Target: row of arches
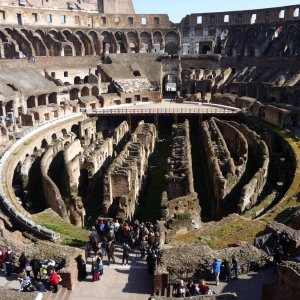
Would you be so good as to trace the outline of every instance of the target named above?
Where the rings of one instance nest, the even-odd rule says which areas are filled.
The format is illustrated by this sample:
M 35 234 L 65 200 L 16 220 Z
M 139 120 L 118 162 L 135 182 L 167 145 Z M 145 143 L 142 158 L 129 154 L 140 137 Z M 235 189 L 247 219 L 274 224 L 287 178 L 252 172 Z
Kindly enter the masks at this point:
M 108 53 L 136 53 L 159 52 L 165 52 L 171 54 L 177 54 L 179 49 L 180 41 L 179 32 L 171 30 L 165 33 L 157 30 L 153 31 L 144 31 L 140 32 L 136 31 L 99 31 L 92 30 L 88 31 L 78 30 L 72 31 L 68 29 L 57 30 L 53 29 L 46 31 L 39 29 L 35 30 L 31 30 L 23 28 L 0 28 L 0 36 L 1 58 L 14 58 L 21 52 L 26 56 L 73 56 L 96 55 L 100 55 Z

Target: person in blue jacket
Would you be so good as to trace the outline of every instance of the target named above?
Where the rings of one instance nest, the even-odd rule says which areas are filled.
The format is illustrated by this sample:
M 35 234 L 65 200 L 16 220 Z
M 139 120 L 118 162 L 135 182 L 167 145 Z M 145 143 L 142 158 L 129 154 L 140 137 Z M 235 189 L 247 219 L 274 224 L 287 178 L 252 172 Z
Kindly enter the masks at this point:
M 216 274 L 215 275 L 216 284 L 218 287 L 219 283 L 219 277 L 221 269 L 221 261 L 216 259 L 214 259 L 212 265 L 211 264 L 211 269 L 212 273 Z

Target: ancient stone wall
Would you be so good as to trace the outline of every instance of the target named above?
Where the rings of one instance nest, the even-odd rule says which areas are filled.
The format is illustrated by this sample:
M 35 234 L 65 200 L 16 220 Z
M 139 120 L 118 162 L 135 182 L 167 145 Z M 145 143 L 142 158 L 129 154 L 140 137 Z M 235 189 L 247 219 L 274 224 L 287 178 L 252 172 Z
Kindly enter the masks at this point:
M 212 214 L 216 217 L 220 217 L 222 214 L 222 201 L 232 190 L 241 178 L 245 171 L 248 158 L 248 146 L 246 141 L 240 132 L 230 125 L 213 118 L 208 121 L 203 122 L 201 127 L 207 163 L 211 181 L 213 186 L 212 191 L 214 200 L 212 202 Z M 227 140 L 226 141 L 219 128 L 219 125 L 222 129 Z M 237 147 L 233 147 L 232 143 L 240 146 Z M 232 155 L 228 148 L 229 146 L 232 151 Z M 225 202 L 223 206 L 227 206 Z
M 166 242 L 178 231 L 186 229 L 185 230 L 198 227 L 200 223 L 200 208 L 198 196 L 194 189 L 194 184 L 191 153 L 190 132 L 189 123 L 187 119 L 184 123 L 174 124 L 172 128 L 172 144 L 171 155 L 168 159 L 168 172 L 165 177 L 166 181 L 166 188 L 162 195 L 161 207 L 163 219 L 165 219 L 168 230 L 166 232 Z
M 41 161 L 41 169 L 43 185 L 44 194 L 47 201 L 48 206 L 52 209 L 65 220 L 68 221 L 69 219 L 66 205 L 57 186 L 53 181 L 48 174 L 49 169 L 50 165 L 54 157 L 59 153 L 57 152 L 63 151 L 63 143 L 57 143 L 49 148 L 45 153 Z
M 243 124 L 233 123 L 233 127 L 234 126 L 243 134 L 247 141 L 249 148 L 256 160 L 254 163 L 257 170 L 253 177 L 243 188 L 240 197 L 238 205 L 238 212 L 242 213 L 249 209 L 255 205 L 259 196 L 263 190 L 267 181 L 268 171 L 270 159 L 268 146 L 266 144 L 254 131 L 250 130 L 247 126 Z
M 292 300 L 298 300 L 300 297 L 300 289 L 299 285 L 300 277 L 300 270 L 299 263 L 291 262 L 283 262 L 279 267 L 278 275 L 276 281 L 273 283 L 263 285 L 262 296 L 262 300 L 270 300 L 268 299 L 277 300 L 283 300 L 287 299 Z
M 177 124 L 173 125 L 172 134 L 172 144 L 171 157 L 168 158 L 168 162 L 169 170 L 168 175 L 166 175 L 167 185 L 166 191 L 167 191 L 168 200 L 170 200 L 183 196 L 187 195 L 194 192 L 194 187 L 192 170 L 191 147 L 189 136 L 189 123 L 187 120 L 182 124 Z
M 104 179 L 104 196 L 103 207 L 106 214 L 117 218 L 123 221 L 132 218 L 135 211 L 136 203 L 144 181 L 147 168 L 149 155 L 153 152 L 157 135 L 156 127 L 152 124 L 141 122 L 135 131 L 132 135 L 131 139 L 127 144 L 124 149 L 116 158 L 112 163 L 106 173 Z

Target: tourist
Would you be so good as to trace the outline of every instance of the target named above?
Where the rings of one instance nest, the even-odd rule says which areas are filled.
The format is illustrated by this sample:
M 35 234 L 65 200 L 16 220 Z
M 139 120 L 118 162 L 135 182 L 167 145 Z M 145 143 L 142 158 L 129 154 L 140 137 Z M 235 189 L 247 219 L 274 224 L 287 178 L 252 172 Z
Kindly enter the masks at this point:
M 274 269 L 274 273 L 277 273 L 277 269 L 279 264 L 281 263 L 284 258 L 284 253 L 282 249 L 282 246 L 278 246 L 280 247 L 276 247 L 274 252 L 273 255 Z
M 21 287 L 19 291 L 26 292 L 31 292 L 33 289 L 31 282 L 31 281 L 30 277 L 25 275 L 22 280 L 21 283 Z
M 216 259 L 215 258 L 212 264 L 211 269 L 212 273 L 216 274 L 215 275 L 215 279 L 217 287 L 219 284 L 219 278 L 221 267 L 221 261 Z
M 199 284 L 199 289 L 200 295 L 210 295 L 211 293 L 209 288 L 204 280 L 201 280 Z
M 108 256 L 108 265 L 110 265 L 110 264 L 111 259 L 114 264 L 115 262 L 115 255 L 114 257 L 115 249 L 115 243 L 114 241 L 110 241 L 108 244 L 108 248 L 107 252 Z
M 96 259 L 94 258 L 92 262 L 91 270 L 92 276 L 92 280 L 93 282 L 98 281 L 100 280 L 99 269 L 99 265 Z
M 32 268 L 28 259 L 26 257 L 25 264 L 25 271 L 27 276 L 30 277 L 32 269 Z
M 2 249 L 1 252 L 1 265 L 3 269 L 3 270 L 6 274 L 6 253 L 7 253 L 6 249 Z
M 141 242 L 140 243 L 140 248 L 141 258 L 145 258 L 145 254 L 147 249 L 148 249 L 148 242 L 147 242 L 145 237 L 143 237 Z
M 146 260 L 147 261 L 148 273 L 152 275 L 154 274 L 155 267 L 156 265 L 157 257 L 154 251 L 152 249 L 152 251 L 148 253 Z
M 240 272 L 240 264 L 239 260 L 236 256 L 235 254 L 232 258 L 232 259 L 233 268 L 235 273 L 235 277 L 237 280 Z
M 20 256 L 18 261 L 19 263 L 19 272 L 22 273 L 25 268 L 25 265 L 27 260 L 24 252 L 22 252 Z
M 50 269 L 48 274 L 50 274 L 48 280 L 49 285 L 49 289 L 54 293 L 57 293 L 58 291 L 58 285 L 61 280 L 60 276 L 53 270 L 55 269 Z
M 190 279 L 187 285 L 186 286 L 187 291 L 186 292 L 186 296 L 191 297 L 189 296 L 193 296 L 197 294 L 197 291 L 195 283 L 194 284 L 193 279 Z
M 6 254 L 6 273 L 7 277 L 11 276 L 13 265 L 13 264 L 15 260 L 15 256 L 11 248 L 8 248 L 8 250 Z
M 41 266 L 41 264 L 40 259 L 39 261 L 35 255 L 32 260 L 30 262 L 31 268 L 32 266 L 32 270 L 34 277 L 35 282 L 38 278 L 38 276 Z
M 87 277 L 86 264 L 82 257 L 81 253 L 76 259 L 75 257 L 76 263 L 77 261 L 78 276 L 78 280 L 81 281 L 82 281 Z
M 120 225 L 118 220 L 116 219 L 113 225 L 114 226 L 114 230 L 115 236 L 116 241 L 119 241 L 119 231 Z
M 99 256 L 96 261 L 97 261 L 99 274 L 102 276 L 104 273 L 104 267 L 103 262 L 100 258 Z
M 174 296 L 174 297 L 178 298 L 185 297 L 186 295 L 186 288 L 185 288 L 183 280 L 181 280 L 175 285 Z
M 230 281 L 231 275 L 231 271 L 230 264 L 227 258 L 225 258 L 221 266 L 223 268 L 224 272 L 225 281 L 228 282 Z
M 124 244 L 123 242 L 123 252 L 122 265 L 127 265 L 128 263 L 129 258 L 129 254 L 131 250 L 130 246 L 125 242 Z

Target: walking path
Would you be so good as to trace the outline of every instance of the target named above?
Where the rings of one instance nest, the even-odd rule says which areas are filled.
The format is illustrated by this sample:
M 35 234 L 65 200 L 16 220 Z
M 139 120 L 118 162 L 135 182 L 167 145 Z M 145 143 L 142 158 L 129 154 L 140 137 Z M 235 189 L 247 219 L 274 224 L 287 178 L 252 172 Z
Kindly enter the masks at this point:
M 92 282 L 92 276 L 90 275 L 91 265 L 91 259 L 88 260 L 87 270 L 89 275 L 85 281 L 79 283 L 71 294 L 69 300 L 91 300 L 95 299 L 112 300 L 124 299 L 137 300 L 144 300 L 148 299 L 152 292 L 153 286 L 153 277 L 147 273 L 147 265 L 145 261 L 139 257 L 138 251 L 134 251 L 130 255 L 129 265 L 122 266 L 122 251 L 119 245 L 117 246 L 115 254 L 116 262 L 115 264 L 107 265 L 106 256 L 104 256 L 104 273 L 99 282 Z

